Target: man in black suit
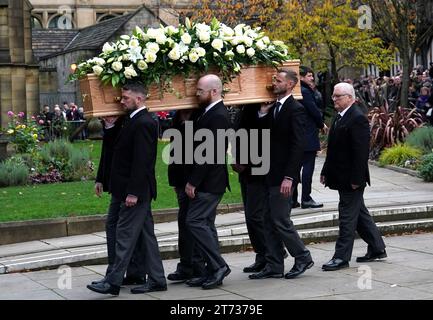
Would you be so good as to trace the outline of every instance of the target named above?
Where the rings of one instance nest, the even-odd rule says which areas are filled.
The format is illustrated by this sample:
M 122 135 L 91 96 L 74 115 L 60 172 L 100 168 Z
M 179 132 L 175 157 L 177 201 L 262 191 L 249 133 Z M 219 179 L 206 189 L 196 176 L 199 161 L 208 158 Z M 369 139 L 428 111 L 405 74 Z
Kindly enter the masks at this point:
M 249 279 L 282 278 L 284 270 L 284 257 L 281 248 L 281 241 L 285 245 L 291 256 L 295 258 L 295 263 L 291 270 L 285 274 L 285 278 L 290 279 L 298 276 L 314 265 L 310 252 L 303 243 L 290 218 L 291 208 L 291 197 L 293 180 L 298 176 L 302 160 L 305 137 L 304 132 L 305 112 L 303 106 L 294 99 L 292 91 L 298 81 L 296 72 L 286 69 L 279 69 L 273 80 L 273 90 L 277 97 L 277 101 L 271 108 L 263 106 L 258 115 L 261 119 L 263 127 L 270 129 L 270 169 L 266 177 L 265 200 L 264 211 L 266 250 L 266 266 L 261 272 L 249 275 Z
M 115 142 L 110 177 L 110 189 L 112 197 L 120 201 L 116 231 L 116 255 L 113 267 L 103 282 L 86 286 L 90 290 L 100 293 L 118 295 L 123 278 L 136 246 L 143 255 L 144 269 L 149 279 L 143 286 L 131 289 L 131 293 L 145 293 L 155 291 L 163 291 L 167 289 L 164 271 L 154 230 L 154 225 L 150 206 L 151 200 L 156 198 L 155 166 L 157 150 L 157 125 L 148 112 L 145 103 L 147 92 L 143 85 L 139 83 L 126 84 L 122 89 L 122 95 L 121 104 L 127 114 L 127 123 L 121 130 Z
M 316 101 L 314 92 L 312 88 L 312 83 L 314 83 L 314 73 L 312 69 L 304 66 L 300 66 L 301 90 L 303 98 L 300 102 L 303 105 L 306 112 L 305 123 L 305 134 L 306 142 L 304 148 L 302 163 L 302 174 L 301 179 L 302 185 L 301 208 L 318 208 L 323 207 L 323 203 L 318 203 L 313 200 L 311 196 L 312 180 L 315 166 L 315 162 L 317 151 L 320 151 L 319 129 L 325 128 L 325 126 L 321 112 Z M 295 208 L 300 206 L 297 200 L 298 195 L 297 188 L 299 181 L 295 178 L 294 190 L 292 200 L 292 207 Z
M 378 229 L 368 211 L 364 203 L 363 195 L 366 184 L 370 184 L 368 165 L 370 134 L 370 130 L 368 120 L 361 110 L 355 104 L 355 92 L 353 86 L 347 83 L 340 83 L 335 86 L 333 96 L 334 106 L 338 113 L 330 130 L 328 141 L 327 156 L 321 174 L 321 183 L 333 190 L 339 190 L 339 233 L 333 258 L 321 267 L 325 271 L 331 271 L 349 267 L 356 231 L 368 245 L 367 254 L 356 259 L 357 262 L 367 262 L 386 257 L 385 245 Z
M 206 273 L 204 261 L 190 231 L 186 225 L 186 221 L 190 200 L 185 191 L 185 187 L 188 179 L 187 174 L 191 165 L 186 163 L 186 138 L 185 134 L 186 128 L 186 123 L 194 118 L 195 111 L 188 109 L 186 110 L 178 110 L 173 119 L 173 124 L 172 128 L 176 130 L 181 135 L 179 140 L 172 138 L 171 142 L 174 152 L 178 152 L 182 151 L 182 163 L 171 162 L 168 166 L 168 177 L 169 185 L 173 187 L 176 194 L 179 208 L 178 213 L 178 248 L 180 259 L 175 271 L 167 275 L 167 279 L 171 281 L 184 282 L 196 277 L 203 277 Z M 175 156 L 174 153 L 169 156 Z
M 186 226 L 190 231 L 196 244 L 203 255 L 208 272 L 207 276 L 192 279 L 186 283 L 191 286 L 200 286 L 204 289 L 213 289 L 222 284 L 223 280 L 231 271 L 220 253 L 218 239 L 215 227 L 216 209 L 229 185 L 226 157 L 227 143 L 226 138 L 221 142 L 224 143 L 223 154 L 219 154 L 217 131 L 219 129 L 227 130 L 230 126 L 228 113 L 222 100 L 222 81 L 215 75 L 210 74 L 200 78 L 197 84 L 197 99 L 201 113 L 194 123 L 194 133 L 199 130 L 207 132 L 208 136 L 213 136 L 213 141 L 204 140 L 213 151 L 213 158 L 207 154 L 211 150 L 206 150 L 206 159 L 197 159 L 198 153 L 194 157 L 194 163 L 190 170 L 185 188 L 185 192 L 190 199 L 186 220 Z M 194 151 L 200 145 L 195 144 Z M 218 158 L 224 160 L 218 164 Z
M 114 144 L 124 124 L 124 116 L 112 116 L 103 118 L 103 129 L 104 133 L 103 138 L 99 165 L 95 182 L 95 193 L 99 198 L 105 192 L 111 193 L 109 188 L 110 186 L 110 179 L 111 167 L 114 150 Z M 121 203 L 117 198 L 112 197 L 109 207 L 106 223 L 107 252 L 108 254 L 108 266 L 106 271 L 106 275 L 110 273 L 113 267 L 115 258 L 116 235 L 117 223 L 119 218 L 118 214 Z M 123 285 L 144 284 L 145 280 L 145 273 L 142 269 L 143 263 L 141 260 L 142 256 L 136 249 L 127 270 L 126 275 L 122 283 Z M 104 281 L 105 277 L 101 280 L 92 282 L 94 284 Z

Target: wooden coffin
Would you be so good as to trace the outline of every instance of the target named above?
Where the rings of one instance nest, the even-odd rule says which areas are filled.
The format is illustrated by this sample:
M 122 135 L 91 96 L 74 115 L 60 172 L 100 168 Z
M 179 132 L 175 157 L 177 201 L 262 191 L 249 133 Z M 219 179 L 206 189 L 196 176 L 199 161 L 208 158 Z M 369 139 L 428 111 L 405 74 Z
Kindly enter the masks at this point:
M 276 69 L 272 67 L 261 65 L 253 66 L 243 67 L 240 75 L 233 79 L 232 82 L 224 86 L 224 103 L 227 105 L 241 105 L 272 101 L 275 99 L 271 89 L 272 77 L 276 73 Z M 98 117 L 123 114 L 123 111 L 119 103 L 120 99 L 120 90 L 108 85 L 104 87 L 96 75 L 91 74 L 80 81 L 80 89 L 82 97 L 84 112 L 86 117 Z M 160 88 L 155 85 L 150 87 L 146 105 L 151 112 L 193 108 L 197 107 L 196 100 L 196 85 L 198 78 L 184 78 L 177 76 L 172 79 L 172 87 L 169 92 L 161 92 Z M 291 60 L 284 63 L 282 67 L 296 71 L 299 76 L 299 60 Z M 299 81 L 293 93 L 296 99 L 302 99 L 300 84 Z

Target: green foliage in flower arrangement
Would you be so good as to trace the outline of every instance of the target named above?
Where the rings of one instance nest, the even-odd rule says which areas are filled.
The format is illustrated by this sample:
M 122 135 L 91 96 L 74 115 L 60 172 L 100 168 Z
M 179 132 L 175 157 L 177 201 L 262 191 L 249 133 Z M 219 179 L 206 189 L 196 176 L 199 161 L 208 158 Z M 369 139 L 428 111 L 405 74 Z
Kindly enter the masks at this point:
M 418 128 L 414 130 L 414 131 L 410 133 L 405 142 L 406 144 L 419 149 L 425 154 L 427 154 L 433 152 L 433 127 L 429 126 L 423 126 L 425 127 Z
M 418 149 L 412 147 L 405 144 L 398 144 L 394 146 L 383 150 L 379 158 L 379 164 L 383 166 L 386 165 L 394 165 L 407 167 L 417 162 L 422 156 L 422 152 Z
M 427 182 L 433 182 L 433 152 L 427 155 L 426 155 L 421 159 L 421 163 L 418 169 L 420 175 L 423 180 Z

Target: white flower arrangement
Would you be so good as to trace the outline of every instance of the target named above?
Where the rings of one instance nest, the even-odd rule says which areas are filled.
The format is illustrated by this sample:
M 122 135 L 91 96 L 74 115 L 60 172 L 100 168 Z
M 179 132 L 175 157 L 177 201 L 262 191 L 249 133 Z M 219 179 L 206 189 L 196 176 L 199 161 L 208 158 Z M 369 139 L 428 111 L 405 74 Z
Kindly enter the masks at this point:
M 156 84 L 163 85 L 169 82 L 174 75 L 182 75 L 187 77 L 192 73 L 200 73 L 207 72 L 211 69 L 221 75 L 224 82 L 230 81 L 232 77 L 239 73 L 242 65 L 252 65 L 263 64 L 277 66 L 283 62 L 290 59 L 286 45 L 281 41 L 272 41 L 258 28 L 253 28 L 244 24 L 240 24 L 233 28 L 221 23 L 214 18 L 210 25 L 202 23 L 193 23 L 187 18 L 184 25 L 143 29 L 136 27 L 132 35 L 123 35 L 115 42 L 104 44 L 100 55 L 79 64 L 74 73 L 70 77 L 71 81 L 85 77 L 87 74 L 94 73 L 105 83 L 116 87 L 122 85 L 131 80 L 140 81 L 146 85 Z

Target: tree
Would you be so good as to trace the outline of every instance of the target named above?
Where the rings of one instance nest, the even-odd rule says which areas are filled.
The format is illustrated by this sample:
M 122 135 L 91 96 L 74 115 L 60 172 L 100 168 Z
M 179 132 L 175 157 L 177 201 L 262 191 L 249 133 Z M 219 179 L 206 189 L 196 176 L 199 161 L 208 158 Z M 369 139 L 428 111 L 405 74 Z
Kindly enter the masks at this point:
M 284 3 L 278 13 L 278 18 L 270 21 L 266 26 L 273 38 L 277 38 L 288 43 L 296 54 L 303 60 L 311 62 L 316 70 L 325 70 L 330 67 L 333 84 L 339 81 L 338 73 L 345 67 L 364 67 L 373 63 L 382 69 L 388 69 L 391 62 L 391 51 L 384 47 L 383 41 L 374 35 L 371 30 L 363 30 L 358 27 L 358 20 L 360 16 L 357 9 L 351 8 L 351 1 L 337 1 L 333 0 L 315 1 L 314 6 L 309 2 L 298 0 L 289 0 Z
M 373 0 L 366 0 L 372 11 L 374 28 L 381 37 L 396 47 L 400 53 L 402 63 L 403 73 L 401 96 L 401 106 L 408 107 L 408 92 L 410 76 L 412 65 L 415 55 L 423 44 L 432 39 L 433 35 L 433 5 L 431 0 L 383 0 L 379 1 Z

